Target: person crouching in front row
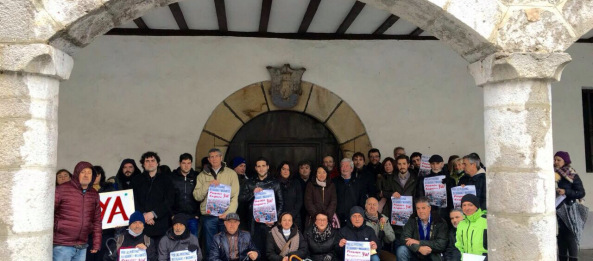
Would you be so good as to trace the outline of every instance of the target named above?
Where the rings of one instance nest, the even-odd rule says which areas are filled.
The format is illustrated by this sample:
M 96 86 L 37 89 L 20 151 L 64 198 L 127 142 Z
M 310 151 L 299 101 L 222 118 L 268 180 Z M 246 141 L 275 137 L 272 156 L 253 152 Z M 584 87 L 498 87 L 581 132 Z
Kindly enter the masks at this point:
M 181 213 L 174 216 L 173 221 L 173 227 L 169 229 L 161 239 L 159 245 L 158 253 L 159 257 L 159 261 L 166 261 L 170 260 L 171 253 L 181 251 L 186 251 L 192 252 L 197 251 L 196 253 L 198 260 L 202 260 L 202 254 L 199 245 L 198 238 L 190 233 L 189 229 L 186 228 L 187 221 L 191 217 L 185 214 Z

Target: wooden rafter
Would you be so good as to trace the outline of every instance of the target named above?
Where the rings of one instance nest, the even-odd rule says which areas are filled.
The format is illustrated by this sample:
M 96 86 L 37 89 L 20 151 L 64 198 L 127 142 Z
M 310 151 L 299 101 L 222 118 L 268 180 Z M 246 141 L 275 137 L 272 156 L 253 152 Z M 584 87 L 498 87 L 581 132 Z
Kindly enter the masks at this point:
M 260 18 L 259 28 L 259 32 L 263 33 L 267 32 L 268 26 L 271 10 L 272 4 L 272 0 L 262 0 L 262 4 Z
M 133 20 L 133 22 L 137 25 L 139 29 L 147 30 L 150 29 L 146 24 L 142 18 L 140 17 Z
M 399 17 L 395 15 L 392 14 L 373 32 L 374 35 L 378 35 L 383 34 L 392 26 L 399 20 Z
M 298 33 L 306 33 L 315 15 L 321 1 L 322 0 L 310 0 L 310 1 L 305 14 L 301 23 L 298 30 Z
M 416 29 L 412 31 L 409 35 L 412 36 L 420 36 L 424 31 L 424 30 L 418 27 Z
M 180 30 L 189 30 L 189 28 L 187 24 L 182 11 L 180 7 L 179 3 L 174 3 L 170 5 L 169 6 L 169 7 Z
M 228 30 L 226 13 L 225 2 L 224 0 L 214 0 L 217 16 L 219 28 L 219 31 L 223 32 L 227 32 Z
M 365 6 L 365 3 L 358 1 L 356 1 L 348 14 L 339 27 L 336 32 L 336 34 L 344 34 L 357 17 Z

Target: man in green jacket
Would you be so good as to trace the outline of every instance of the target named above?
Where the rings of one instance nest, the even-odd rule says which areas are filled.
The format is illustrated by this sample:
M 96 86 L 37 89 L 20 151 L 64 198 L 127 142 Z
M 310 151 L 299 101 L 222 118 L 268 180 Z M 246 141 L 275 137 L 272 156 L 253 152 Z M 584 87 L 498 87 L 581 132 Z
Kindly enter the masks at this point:
M 448 227 L 446 222 L 437 214 L 432 214 L 429 199 L 425 197 L 421 197 L 416 200 L 415 206 L 417 215 L 412 215 L 404 227 L 401 239 L 406 245 L 399 246 L 396 251 L 397 261 L 422 260 L 441 261 L 440 255 L 445 251 L 447 244 L 447 235 Z
M 480 202 L 477 196 L 471 194 L 464 195 L 461 201 L 462 206 L 462 210 L 466 218 L 458 224 L 457 228 L 455 245 L 462 254 L 471 254 L 485 256 L 487 257 L 487 225 L 486 212 L 480 209 Z

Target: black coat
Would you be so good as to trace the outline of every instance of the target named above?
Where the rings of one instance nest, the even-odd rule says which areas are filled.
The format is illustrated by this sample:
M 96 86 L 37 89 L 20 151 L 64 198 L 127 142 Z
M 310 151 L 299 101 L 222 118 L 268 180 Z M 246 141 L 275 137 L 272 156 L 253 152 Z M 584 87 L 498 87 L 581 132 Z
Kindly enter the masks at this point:
M 345 226 L 350 218 L 349 214 L 352 207 L 357 206 L 364 207 L 364 203 L 365 199 L 361 187 L 365 185 L 362 181 L 358 180 L 355 178 L 351 178 L 347 184 L 343 178 L 339 176 L 331 180 L 336 187 L 337 201 L 336 213 L 340 221 L 340 226 Z
M 268 233 L 266 243 L 266 255 L 269 261 L 280 261 L 284 258 L 279 255 L 282 249 L 276 244 L 274 239 L 272 235 L 272 230 L 279 229 L 281 234 L 282 227 L 274 226 Z M 289 252 L 286 256 L 289 257 L 292 255 L 296 255 L 300 257 L 300 258 L 304 258 L 308 256 L 308 246 L 306 241 L 302 234 L 296 229 L 296 225 L 291 228 L 291 233 L 287 241 L 284 237 L 286 243 L 287 242 L 297 235 L 299 236 L 299 246 L 297 250 L 293 252 Z
M 336 230 L 332 230 L 331 236 L 328 237 L 326 241 L 320 242 L 316 242 L 314 239 L 315 235 L 314 228 L 313 224 L 306 229 L 304 237 L 309 247 L 309 258 L 315 261 L 324 261 L 324 258 L 328 255 L 332 257 L 332 260 L 337 260 L 334 251 L 334 243 L 336 235 L 338 231 Z
M 184 213 L 193 216 L 198 216 L 200 212 L 200 207 L 199 202 L 195 200 L 193 196 L 193 192 L 195 188 L 196 184 L 196 177 L 199 174 L 192 169 L 185 177 L 181 172 L 180 168 L 178 168 L 172 172 L 171 180 L 175 191 L 175 196 L 172 211 L 173 215 L 180 213 Z
M 259 187 L 263 189 L 270 189 L 274 190 L 275 199 L 277 216 L 278 218 L 282 212 L 283 214 L 283 208 L 284 204 L 283 195 L 279 182 L 273 178 L 269 174 L 264 180 L 260 180 L 258 177 L 251 179 L 247 180 L 243 186 L 242 184 L 240 191 L 239 200 L 240 204 L 248 204 L 249 206 L 250 213 L 253 213 L 253 202 L 255 198 L 254 193 L 255 188 Z M 252 221 L 253 224 L 253 218 Z
M 144 213 L 154 211 L 156 216 L 154 225 L 146 225 L 144 229 L 144 233 L 151 237 L 164 235 L 170 226 L 173 202 L 175 194 L 173 186 L 169 176 L 158 172 L 153 178 L 149 176 L 148 171 L 132 178 L 132 185 L 134 194 L 135 210 Z
M 340 239 L 345 239 L 348 241 L 362 241 L 369 242 L 373 241 L 377 244 L 379 241 L 374 230 L 369 226 L 368 226 L 363 223 L 361 227 L 354 227 L 349 221 L 348 224 L 340 229 L 334 240 L 334 247 L 335 251 L 341 260 L 345 260 L 344 259 L 345 246 L 340 248 L 339 243 Z
M 448 236 L 448 240 L 447 247 L 444 253 L 443 254 L 444 261 L 461 261 L 461 254 L 458 248 L 455 247 L 456 237 L 456 227 L 455 229 L 454 227 L 449 229 Z
M 370 171 L 363 167 L 361 170 L 355 168 L 352 173 L 352 177 L 356 178 L 357 179 L 362 183 L 364 184 L 361 184 L 362 193 L 365 200 L 370 197 L 376 197 L 377 193 L 377 185 L 376 187 L 377 176 L 375 173 Z
M 406 237 L 421 241 L 420 245 L 415 244 L 410 246 L 407 246 L 409 250 L 423 260 L 441 261 L 440 254 L 446 251 L 448 239 L 448 226 L 443 219 L 441 219 L 435 212 L 431 213 L 432 219 L 430 230 L 430 240 L 420 240 L 419 231 L 418 218 L 414 213 L 410 218 L 404 227 L 401 237 L 401 242 L 405 242 Z M 419 246 L 429 246 L 433 251 L 427 256 L 423 256 L 418 252 Z
M 572 204 L 576 200 L 585 197 L 585 190 L 582 181 L 577 173 L 574 178 L 572 183 L 565 178 L 561 178 L 558 182 L 558 188 L 565 190 L 566 199 L 558 205 L 559 208 L 563 204 Z
M 486 195 L 486 173 L 484 172 L 479 172 L 472 177 L 471 177 L 467 173 L 460 178 L 459 183 L 460 185 L 464 184 L 465 185 L 474 185 L 476 188 L 476 195 L 478 198 L 480 203 L 480 207 L 483 211 L 487 209 Z
M 303 205 L 303 200 L 304 190 L 299 182 L 295 179 L 290 178 L 285 182 L 279 181 L 282 190 L 283 200 L 284 201 L 283 210 L 285 212 L 290 212 L 293 218 L 293 223 L 297 225 L 300 231 L 302 230 L 301 217 L 301 212 Z

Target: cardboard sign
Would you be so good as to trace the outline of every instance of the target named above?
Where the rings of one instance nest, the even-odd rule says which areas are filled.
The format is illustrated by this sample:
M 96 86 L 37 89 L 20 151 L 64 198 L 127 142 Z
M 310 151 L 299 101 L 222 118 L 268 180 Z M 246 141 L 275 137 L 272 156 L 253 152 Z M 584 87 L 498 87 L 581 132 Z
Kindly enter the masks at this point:
M 371 251 L 370 242 L 358 241 L 352 241 L 348 240 L 346 244 L 345 251 L 345 261 L 369 261 L 371 258 Z
M 270 189 L 266 189 L 259 192 L 255 194 L 255 199 L 253 205 L 253 212 L 254 220 L 259 223 L 276 222 L 277 220 L 277 214 L 275 198 L 274 191 Z
M 218 186 L 210 185 L 209 188 L 207 198 L 206 212 L 210 215 L 214 216 L 218 216 L 222 214 L 227 210 L 230 205 L 231 190 L 231 186 L 223 184 L 219 184 Z
M 184 250 L 180 251 L 170 252 L 170 261 L 196 261 L 198 260 L 197 255 L 197 251 L 195 251 L 191 252 L 187 250 Z
M 117 227 L 128 226 L 129 224 L 129 218 L 131 214 L 135 211 L 133 191 L 132 188 L 128 190 L 117 191 L 113 192 L 99 193 L 100 199 L 101 212 L 102 224 L 102 229 L 105 229 Z
M 461 198 L 467 194 L 471 194 L 476 195 L 476 190 L 475 185 L 467 185 L 463 187 L 459 186 L 451 188 L 452 197 L 453 197 L 454 208 L 457 209 L 461 209 Z
M 422 155 L 421 158 L 421 160 L 419 172 L 418 176 L 427 176 L 429 173 L 430 175 L 431 167 L 429 161 L 429 160 L 431 156 L 426 155 Z
M 391 197 L 392 203 L 391 225 L 403 226 L 406 224 L 413 212 L 413 196 L 400 196 L 400 198 Z
M 147 261 L 147 255 L 146 250 L 135 248 L 129 248 L 125 249 L 120 249 L 119 256 L 119 261 Z
M 441 182 L 446 177 L 443 175 L 433 177 L 425 178 L 424 181 L 424 185 L 425 195 L 429 200 L 430 205 L 435 206 L 442 208 L 447 208 L 447 194 L 446 185 Z

